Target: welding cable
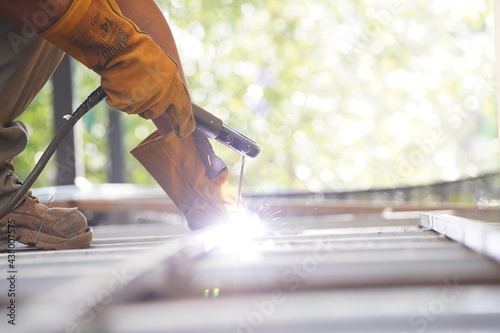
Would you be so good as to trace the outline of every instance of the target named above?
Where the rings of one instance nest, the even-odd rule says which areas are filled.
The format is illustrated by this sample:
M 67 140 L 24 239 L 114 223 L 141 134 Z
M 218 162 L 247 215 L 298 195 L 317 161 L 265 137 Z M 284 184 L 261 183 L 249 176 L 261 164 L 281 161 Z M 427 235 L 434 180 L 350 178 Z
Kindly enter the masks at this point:
M 60 129 L 50 143 L 32 171 L 21 186 L 6 204 L 0 208 L 0 219 L 9 213 L 21 201 L 25 194 L 30 188 L 36 180 L 62 141 L 73 128 L 77 121 L 91 109 L 99 103 L 103 99 L 107 96 L 104 91 L 100 86 L 88 96 L 72 114 L 65 117 L 67 121 Z
M 22 199 L 26 193 L 36 180 L 62 141 L 71 130 L 79 119 L 106 97 L 106 94 L 102 88 L 98 87 L 89 95 L 71 115 L 64 116 L 68 121 L 61 127 L 39 160 L 33 170 L 19 188 L 14 195 L 4 206 L 0 208 L 0 219 L 12 210 Z M 192 103 L 194 117 L 196 122 L 196 128 L 207 137 L 215 140 L 236 151 L 242 155 L 254 158 L 259 154 L 260 149 L 255 142 L 239 132 L 223 123 L 220 119 L 207 111 Z

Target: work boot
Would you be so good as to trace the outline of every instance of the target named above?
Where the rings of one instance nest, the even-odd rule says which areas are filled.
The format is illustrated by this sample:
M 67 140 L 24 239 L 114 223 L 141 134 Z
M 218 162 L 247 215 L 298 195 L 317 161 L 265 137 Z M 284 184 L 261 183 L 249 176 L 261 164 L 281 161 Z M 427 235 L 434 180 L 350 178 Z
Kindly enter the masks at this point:
M 46 250 L 77 249 L 89 247 L 92 240 L 92 229 L 87 226 L 87 221 L 84 215 L 75 208 L 50 208 L 40 203 L 36 197 L 31 196 L 27 196 L 18 206 L 0 220 L 0 233 L 4 238 L 8 237 L 24 244 Z
M 172 132 L 164 136 L 155 131 L 130 152 L 142 164 L 169 196 L 186 218 L 189 228 L 193 230 L 228 222 L 228 213 L 236 211 L 237 191 L 229 182 L 229 173 L 224 163 L 215 154 L 207 138 L 199 132 L 195 131 L 185 139 L 180 139 Z

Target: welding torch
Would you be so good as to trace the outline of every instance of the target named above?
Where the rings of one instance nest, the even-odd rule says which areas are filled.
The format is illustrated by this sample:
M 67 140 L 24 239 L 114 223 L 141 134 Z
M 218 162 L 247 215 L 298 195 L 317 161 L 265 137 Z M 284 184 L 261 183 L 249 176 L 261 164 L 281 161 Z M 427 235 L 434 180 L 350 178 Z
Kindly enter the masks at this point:
M 31 172 L 21 186 L 6 204 L 0 208 L 0 219 L 9 213 L 22 199 L 26 193 L 36 180 L 62 141 L 71 130 L 79 119 L 106 97 L 105 91 L 100 86 L 86 98 L 72 114 L 64 117 L 67 121 L 56 134 Z M 223 121 L 207 111 L 195 104 L 191 104 L 196 124 L 196 128 L 209 138 L 214 139 L 219 142 L 245 156 L 253 158 L 259 154 L 260 149 L 255 142 L 239 132 L 223 123 Z

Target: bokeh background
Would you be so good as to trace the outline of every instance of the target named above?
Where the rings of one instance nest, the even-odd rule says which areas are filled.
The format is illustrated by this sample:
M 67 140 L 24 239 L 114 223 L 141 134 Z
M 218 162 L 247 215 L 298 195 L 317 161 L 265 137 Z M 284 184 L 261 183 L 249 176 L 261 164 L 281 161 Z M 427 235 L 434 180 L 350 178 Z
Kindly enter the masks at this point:
M 159 4 L 167 16 L 176 38 L 194 102 L 220 117 L 228 124 L 258 142 L 262 150 L 258 158 L 246 161 L 244 194 L 258 194 L 302 192 L 324 192 L 420 185 L 473 177 L 498 171 L 498 150 L 493 78 L 494 74 L 493 1 L 428 1 L 238 0 L 161 0 Z M 78 129 L 82 136 L 79 153 L 85 160 L 85 177 L 92 183 L 107 183 L 108 154 L 105 136 L 109 129 L 106 109 L 103 103 L 83 118 Z M 47 85 L 21 118 L 27 125 L 32 136 L 28 150 L 16 160 L 17 172 L 22 179 L 26 177 L 54 134 L 52 129 L 51 84 Z M 126 134 L 123 141 L 129 151 L 155 128 L 153 124 L 136 116 L 123 115 Z M 75 62 L 75 99 L 79 102 L 99 84 L 98 76 Z M 124 164 L 127 182 L 153 185 L 154 181 L 128 153 Z M 240 155 L 214 142 L 214 147 L 227 163 L 236 184 L 240 166 Z M 51 186 L 55 173 L 53 164 L 49 166 L 34 186 Z

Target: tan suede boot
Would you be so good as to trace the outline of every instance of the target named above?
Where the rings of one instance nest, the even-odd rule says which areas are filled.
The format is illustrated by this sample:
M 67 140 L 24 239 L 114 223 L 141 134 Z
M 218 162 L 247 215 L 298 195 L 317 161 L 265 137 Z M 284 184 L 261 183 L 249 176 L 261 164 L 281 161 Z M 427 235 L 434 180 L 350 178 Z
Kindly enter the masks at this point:
M 50 208 L 40 203 L 36 197 L 28 196 L 12 211 L 0 220 L 0 233 L 3 238 L 7 237 L 24 244 L 47 250 L 76 249 L 89 247 L 92 240 L 92 229 L 87 226 L 87 221 L 84 215 L 75 208 Z
M 155 131 L 130 152 L 142 164 L 169 196 L 185 216 L 188 223 L 189 228 L 193 230 L 227 222 L 227 214 L 235 210 L 237 195 L 237 191 L 229 182 L 229 174 L 225 165 L 214 153 L 206 137 L 196 131 L 184 139 L 177 138 L 173 132 L 161 137 L 159 132 Z

